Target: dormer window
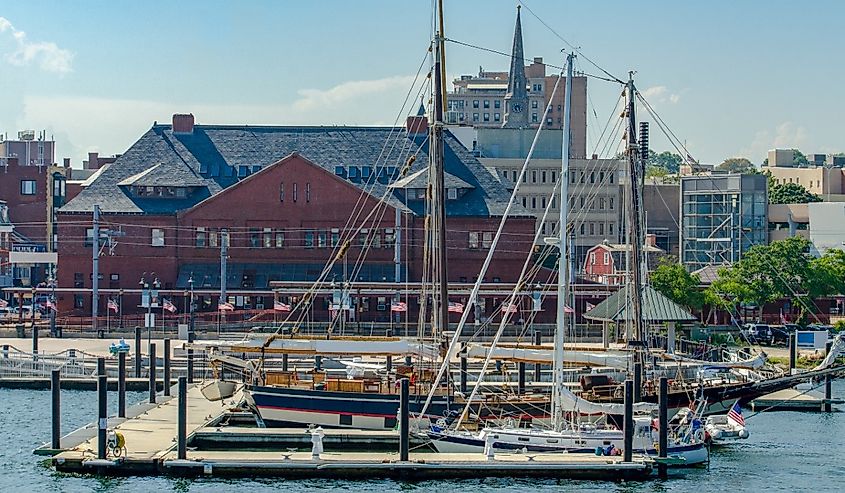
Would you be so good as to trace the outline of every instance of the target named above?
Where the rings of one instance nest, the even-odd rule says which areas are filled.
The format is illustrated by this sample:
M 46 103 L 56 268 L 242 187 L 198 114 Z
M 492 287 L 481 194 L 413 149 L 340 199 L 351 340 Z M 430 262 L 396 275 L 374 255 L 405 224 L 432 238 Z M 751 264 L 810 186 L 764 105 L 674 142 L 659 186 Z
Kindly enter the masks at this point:
M 450 200 L 457 200 L 458 196 L 458 189 L 454 188 L 451 188 L 447 189 L 447 199 Z

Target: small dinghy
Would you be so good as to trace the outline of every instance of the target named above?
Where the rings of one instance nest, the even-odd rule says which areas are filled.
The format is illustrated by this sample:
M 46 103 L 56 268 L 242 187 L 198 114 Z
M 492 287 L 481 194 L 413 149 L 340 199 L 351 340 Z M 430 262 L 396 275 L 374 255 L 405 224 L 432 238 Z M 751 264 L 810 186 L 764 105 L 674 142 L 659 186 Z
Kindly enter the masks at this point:
M 218 401 L 232 397 L 237 389 L 238 384 L 237 382 L 221 380 L 212 380 L 201 384 L 201 392 L 206 399 L 210 401 Z
M 711 440 L 714 445 L 723 444 L 727 442 L 742 439 L 748 439 L 749 433 L 745 425 L 745 421 L 742 415 L 742 411 L 738 400 L 732 407 L 726 415 L 718 415 L 708 417 L 705 422 L 705 429 Z

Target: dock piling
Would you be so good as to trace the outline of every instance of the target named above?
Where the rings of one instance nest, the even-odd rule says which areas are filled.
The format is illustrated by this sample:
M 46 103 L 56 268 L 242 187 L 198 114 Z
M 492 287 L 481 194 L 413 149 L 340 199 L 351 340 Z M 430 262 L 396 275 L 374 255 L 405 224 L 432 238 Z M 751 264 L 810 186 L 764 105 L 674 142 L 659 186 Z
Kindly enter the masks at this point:
M 540 363 L 534 363 L 534 382 L 537 383 L 541 381 L 542 375 L 542 367 Z M 542 342 L 542 335 L 539 330 L 535 330 L 533 344 L 536 346 L 540 346 Z
M 98 432 L 97 436 L 98 452 L 98 459 L 105 459 L 107 447 L 107 428 L 108 424 L 107 411 L 107 377 L 101 374 L 98 378 L 98 384 L 97 388 L 98 392 Z
M 287 353 L 283 353 L 282 356 L 282 371 L 286 372 L 289 371 L 289 356 Z
M 386 371 L 388 372 L 392 371 L 392 357 L 391 355 L 387 355 L 386 360 Z
M 51 432 L 51 448 L 55 450 L 60 449 L 61 429 L 60 381 L 61 377 L 61 369 L 54 369 L 51 373 Z
M 832 381 L 831 374 L 827 373 L 824 377 L 825 393 L 823 407 L 824 412 L 832 412 Z
M 319 372 L 322 368 L 322 356 L 320 355 L 315 355 L 314 360 L 314 370 Z
M 658 424 L 659 428 L 658 453 L 658 457 L 664 459 L 668 457 L 668 382 L 668 378 L 664 376 L 659 378 L 659 413 Z M 658 463 L 658 474 L 661 479 L 666 479 L 667 475 L 667 465 L 664 463 Z
M 460 355 L 460 373 L 459 377 L 460 387 L 460 392 L 465 395 L 467 394 L 467 375 L 468 363 L 466 353 L 462 352 Z
M 118 353 L 118 417 L 125 418 L 126 416 L 126 352 L 122 351 Z
M 177 449 L 178 459 L 185 460 L 187 448 L 186 444 L 187 436 L 187 377 L 180 376 L 178 379 L 178 395 L 177 424 Z
M 141 357 L 141 328 L 136 326 L 134 329 L 135 343 L 134 350 L 135 348 L 135 378 L 141 378 L 141 366 L 142 362 Z
M 642 402 L 642 385 L 643 367 L 642 363 L 634 363 L 633 376 L 633 398 L 634 402 Z
M 525 394 L 526 388 L 526 362 L 518 362 L 518 394 L 520 395 Z
M 624 435 L 623 452 L 623 462 L 632 462 L 633 434 L 634 429 L 633 414 L 633 406 L 634 382 L 630 379 L 626 379 L 624 383 L 624 402 L 623 431 Z
M 105 358 L 103 357 L 98 357 L 97 360 L 97 376 L 107 376 L 105 362 Z
M 156 350 L 155 343 L 150 343 L 149 346 L 149 402 L 155 405 L 156 401 Z
M 187 349 L 187 383 L 193 383 L 194 363 L 194 349 Z
M 405 358 L 405 366 L 407 366 L 409 367 L 413 366 L 412 359 L 410 355 L 406 355 Z
M 169 338 L 165 338 L 163 342 L 164 342 L 163 354 L 164 358 L 163 378 L 164 382 L 163 389 L 163 396 L 170 396 L 171 394 L 170 385 L 171 387 L 171 367 L 170 350 L 171 342 Z
M 32 349 L 33 357 L 37 359 L 39 338 L 38 330 L 38 326 L 34 322 L 33 318 L 32 337 Z
M 400 461 L 409 461 L 409 381 L 406 377 L 400 380 L 401 384 L 400 397 L 400 420 L 399 424 L 400 432 Z
M 797 350 L 796 337 L 794 333 L 790 333 L 788 341 L 789 347 L 789 369 L 791 375 L 796 368 Z

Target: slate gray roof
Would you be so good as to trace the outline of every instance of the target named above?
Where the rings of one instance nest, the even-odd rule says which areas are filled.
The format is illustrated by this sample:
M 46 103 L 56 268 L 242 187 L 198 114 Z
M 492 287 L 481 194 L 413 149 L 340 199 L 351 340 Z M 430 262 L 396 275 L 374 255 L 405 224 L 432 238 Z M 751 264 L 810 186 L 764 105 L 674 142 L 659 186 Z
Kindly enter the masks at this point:
M 643 319 L 649 322 L 665 322 L 670 321 L 691 322 L 697 319 L 684 308 L 649 286 L 643 290 L 642 303 Z M 618 322 L 625 322 L 631 320 L 634 314 L 627 314 L 630 305 L 628 295 L 628 287 L 624 286 L 615 293 L 584 314 L 585 319 Z
M 384 127 L 300 127 L 195 125 L 193 133 L 173 133 L 171 126 L 156 124 L 150 129 L 93 182 L 59 211 L 66 213 L 90 213 L 94 204 L 99 204 L 103 213 L 168 214 L 189 208 L 239 181 L 238 170 L 246 166 L 250 170 L 272 164 L 293 153 L 297 153 L 334 174 L 336 166 L 402 167 L 409 157 L 416 152 L 416 159 L 409 173 L 414 173 L 427 167 L 428 142 L 425 135 L 408 135 L 404 128 Z M 460 199 L 447 201 L 447 216 L 497 216 L 503 214 L 510 194 L 448 130 L 445 135 L 445 171 L 472 187 Z M 129 186 L 117 186 L 120 182 L 136 176 L 157 165 L 158 169 L 150 173 L 161 186 L 198 186 L 198 190 L 186 198 L 141 198 L 130 195 Z M 388 199 L 390 205 L 420 215 L 424 214 L 424 204 L 420 200 L 405 202 L 401 191 L 391 189 Z M 380 197 L 386 192 L 388 183 L 348 182 L 360 188 L 369 187 L 373 196 Z M 512 215 L 531 217 L 530 212 L 517 205 L 512 210 Z
M 402 178 L 394 182 L 389 186 L 392 188 L 417 189 L 428 187 L 428 169 L 421 169 Z M 452 188 L 463 189 L 474 188 L 474 186 L 449 173 L 444 173 L 444 187 L 448 189 Z

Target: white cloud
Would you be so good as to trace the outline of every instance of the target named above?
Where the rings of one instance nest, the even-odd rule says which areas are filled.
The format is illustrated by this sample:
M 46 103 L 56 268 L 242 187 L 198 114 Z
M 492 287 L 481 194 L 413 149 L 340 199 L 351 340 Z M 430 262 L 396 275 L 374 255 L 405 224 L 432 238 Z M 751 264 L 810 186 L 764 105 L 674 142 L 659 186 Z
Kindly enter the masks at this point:
M 803 126 L 799 126 L 790 121 L 786 121 L 778 125 L 773 129 L 764 129 L 756 132 L 750 144 L 739 151 L 738 155 L 749 158 L 753 162 L 760 162 L 766 157 L 768 150 L 779 148 L 794 148 L 799 149 L 808 143 L 808 135 L 806 130 Z
M 665 86 L 653 86 L 638 92 L 650 103 L 666 103 L 677 104 L 680 100 L 680 94 L 672 92 Z
M 23 116 L 16 121 L 19 128 L 44 128 L 57 136 L 57 158 L 71 156 L 76 164 L 91 150 L 108 154 L 122 153 L 156 121 L 169 123 L 173 113 L 189 112 L 194 114 L 198 124 L 303 125 L 404 125 L 404 115 L 397 123 L 395 120 L 414 77 L 395 76 L 382 79 L 344 82 L 328 89 L 303 89 L 298 91 L 298 98 L 289 103 L 267 104 L 204 103 L 196 104 L 181 104 L 150 100 L 112 99 L 92 97 L 64 97 L 30 96 L 24 98 Z M 415 113 L 419 102 L 411 99 L 403 114 Z
M 25 66 L 35 62 L 43 71 L 65 74 L 71 71 L 74 54 L 68 50 L 59 48 L 55 43 L 44 41 L 29 41 L 25 32 L 16 29 L 8 19 L 0 16 L 0 33 L 10 32 L 13 47 L 11 52 L 4 53 L 3 57 L 7 62 L 17 66 Z

